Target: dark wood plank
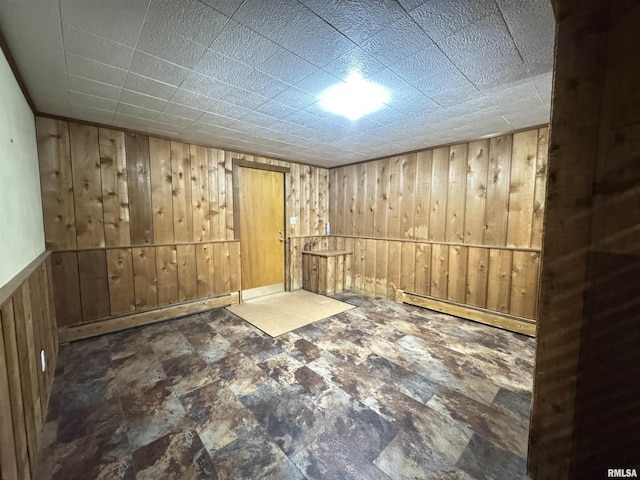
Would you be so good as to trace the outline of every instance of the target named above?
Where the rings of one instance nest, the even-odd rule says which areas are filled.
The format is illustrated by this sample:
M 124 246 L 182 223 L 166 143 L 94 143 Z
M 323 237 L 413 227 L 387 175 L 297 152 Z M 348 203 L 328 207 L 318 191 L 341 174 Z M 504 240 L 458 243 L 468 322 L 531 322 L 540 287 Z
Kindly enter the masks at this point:
M 149 142 L 148 137 L 140 134 L 126 133 L 125 143 L 127 162 L 128 193 L 130 206 L 130 222 L 131 244 L 136 245 L 152 244 L 154 240 L 150 169 Z

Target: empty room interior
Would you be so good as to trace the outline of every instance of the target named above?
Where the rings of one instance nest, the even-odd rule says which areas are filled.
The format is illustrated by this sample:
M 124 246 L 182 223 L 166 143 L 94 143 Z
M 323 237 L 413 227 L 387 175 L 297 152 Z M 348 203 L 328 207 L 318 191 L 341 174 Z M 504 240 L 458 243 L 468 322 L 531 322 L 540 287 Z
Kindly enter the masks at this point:
M 593 479 L 637 476 L 640 469 L 640 69 L 640 4 L 631 0 L 378 0 L 0 0 L 0 479 L 21 479 Z

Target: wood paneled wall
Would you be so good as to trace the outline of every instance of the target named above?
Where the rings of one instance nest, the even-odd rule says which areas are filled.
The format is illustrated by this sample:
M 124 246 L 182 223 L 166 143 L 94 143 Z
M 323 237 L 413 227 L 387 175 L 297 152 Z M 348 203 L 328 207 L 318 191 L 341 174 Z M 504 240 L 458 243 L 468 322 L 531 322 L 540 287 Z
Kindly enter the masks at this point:
M 233 160 L 237 159 L 286 167 L 291 170 L 287 175 L 286 216 L 296 218 L 295 225 L 288 225 L 288 241 L 295 243 L 295 238 L 323 233 L 328 217 L 328 170 L 292 163 L 88 125 L 37 116 L 37 130 L 46 241 L 48 249 L 53 250 L 53 269 L 58 325 L 71 325 L 209 297 L 241 290 L 240 249 L 235 233 L 233 195 Z M 301 259 L 288 258 L 288 265 L 299 263 Z
M 585 479 L 611 477 L 611 468 L 622 476 L 632 477 L 640 471 L 640 328 L 640 116 L 639 64 L 637 60 L 637 47 L 640 43 L 640 3 L 634 2 L 555 0 L 554 5 L 556 19 L 554 84 L 550 134 L 549 187 L 542 274 L 542 283 L 528 455 L 528 473 L 533 480 Z
M 536 319 L 539 268 L 545 198 L 548 127 L 543 127 L 493 138 L 422 151 L 330 170 L 330 218 L 332 234 L 344 237 L 354 250 L 354 289 L 395 298 L 396 288 L 528 319 Z
M 36 259 L 11 281 L 0 289 L 0 478 L 8 480 L 33 478 L 38 458 L 38 452 L 56 365 L 58 346 L 53 300 L 50 255 L 46 253 Z M 41 365 L 41 351 L 44 351 L 46 368 L 43 373 Z

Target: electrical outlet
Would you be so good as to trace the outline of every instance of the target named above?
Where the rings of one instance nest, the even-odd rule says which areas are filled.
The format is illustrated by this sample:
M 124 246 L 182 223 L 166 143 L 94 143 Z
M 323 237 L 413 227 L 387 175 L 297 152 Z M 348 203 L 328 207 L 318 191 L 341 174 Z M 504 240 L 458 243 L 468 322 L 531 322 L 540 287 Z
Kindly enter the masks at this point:
M 291 216 L 293 217 L 290 217 L 290 225 L 296 225 L 297 221 L 297 218 L 295 216 Z
M 43 350 L 41 350 L 41 364 L 42 372 L 45 372 L 46 368 L 46 364 L 45 351 Z

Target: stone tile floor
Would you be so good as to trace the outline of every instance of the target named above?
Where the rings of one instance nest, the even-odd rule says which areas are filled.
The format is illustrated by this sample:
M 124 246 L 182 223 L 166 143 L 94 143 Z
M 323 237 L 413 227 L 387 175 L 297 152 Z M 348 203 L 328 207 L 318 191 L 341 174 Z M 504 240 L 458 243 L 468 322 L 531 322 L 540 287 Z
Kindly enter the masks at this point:
M 530 338 L 381 298 L 347 292 L 334 297 L 359 307 L 273 339 L 224 309 L 209 312 L 61 346 L 38 471 L 40 479 L 367 479 L 524 479 L 535 340 Z

